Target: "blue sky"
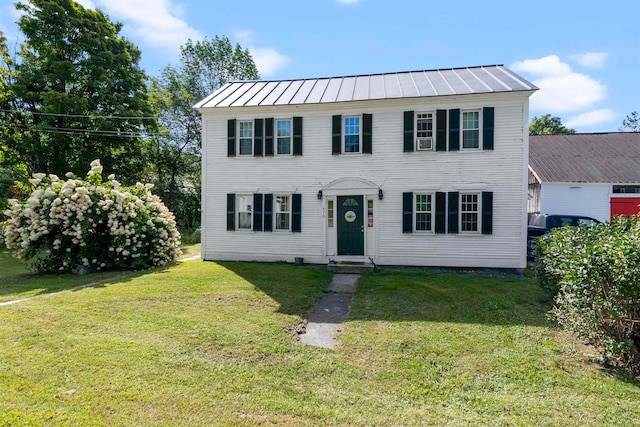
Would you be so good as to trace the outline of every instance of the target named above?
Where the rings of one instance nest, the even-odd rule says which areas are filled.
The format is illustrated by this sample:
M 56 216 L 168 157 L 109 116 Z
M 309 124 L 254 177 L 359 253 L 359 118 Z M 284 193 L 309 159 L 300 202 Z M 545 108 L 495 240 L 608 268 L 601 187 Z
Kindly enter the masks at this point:
M 227 2 L 212 0 L 80 0 L 87 7 L 103 9 L 112 20 L 124 23 L 122 34 L 142 50 L 142 67 L 151 75 L 157 75 L 160 69 L 170 62 L 176 62 L 179 47 L 188 38 L 195 39 L 223 35 L 251 50 L 263 79 L 306 78 L 495 64 L 504 64 L 541 88 L 531 99 L 531 115 L 551 114 L 560 117 L 564 124 L 581 132 L 600 132 L 617 131 L 626 115 L 633 111 L 640 111 L 640 0 L 616 0 L 608 3 L 593 0 L 479 1 L 457 0 L 238 0 Z M 0 0 L 0 29 L 14 42 L 18 33 L 14 22 L 18 17 L 11 0 Z

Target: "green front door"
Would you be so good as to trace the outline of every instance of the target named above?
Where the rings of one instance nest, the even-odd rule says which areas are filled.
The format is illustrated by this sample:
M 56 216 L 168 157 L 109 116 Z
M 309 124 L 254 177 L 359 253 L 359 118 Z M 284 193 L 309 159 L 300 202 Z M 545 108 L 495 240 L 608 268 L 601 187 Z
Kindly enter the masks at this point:
M 337 196 L 338 212 L 338 234 L 337 238 L 338 244 L 338 255 L 364 255 L 364 233 L 363 210 L 363 196 Z

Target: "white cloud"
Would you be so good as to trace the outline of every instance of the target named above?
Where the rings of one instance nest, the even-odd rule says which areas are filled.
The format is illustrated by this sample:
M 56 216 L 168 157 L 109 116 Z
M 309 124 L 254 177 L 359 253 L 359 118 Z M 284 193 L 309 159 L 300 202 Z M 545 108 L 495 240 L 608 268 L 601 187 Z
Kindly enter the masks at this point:
M 603 52 L 586 52 L 586 53 L 570 55 L 570 58 L 574 60 L 580 64 L 587 67 L 596 68 L 602 68 L 606 59 L 607 59 L 608 54 Z
M 94 3 L 90 0 L 74 0 L 78 3 L 87 9 L 95 9 L 96 7 Z
M 179 52 L 179 48 L 190 38 L 196 40 L 203 38 L 203 34 L 188 25 L 182 18 L 184 11 L 182 6 L 175 5 L 169 0 L 95 0 L 95 3 L 105 11 L 111 19 L 124 21 L 128 29 L 143 41 L 155 46 L 167 49 L 174 53 Z M 90 4 L 92 0 L 83 0 Z
M 596 103 L 604 99 L 606 95 L 606 86 L 594 79 L 584 74 L 578 73 L 572 70 L 569 65 L 561 61 L 558 56 L 552 55 L 538 59 L 528 59 L 524 61 L 514 63 L 511 67 L 514 71 L 532 74 L 539 77 L 533 80 L 534 84 L 540 88 L 531 98 L 531 110 L 540 111 L 547 113 L 579 111 L 591 107 Z
M 591 126 L 614 121 L 616 116 L 613 110 L 609 109 L 601 109 L 583 113 L 569 119 L 565 124 L 565 126 L 572 128 L 576 127 Z
M 234 38 L 241 44 L 243 48 L 248 48 L 253 58 L 257 68 L 262 77 L 267 77 L 274 74 L 276 70 L 289 63 L 289 58 L 277 51 L 276 49 L 267 47 L 256 47 L 254 43 L 254 33 L 250 30 L 239 30 L 234 33 Z
M 345 4 L 350 4 L 357 3 L 361 0 L 336 0 L 340 3 Z
M 252 46 L 249 46 L 249 50 L 262 77 L 273 75 L 277 69 L 289 63 L 289 59 L 282 54 L 271 48 L 256 48 Z

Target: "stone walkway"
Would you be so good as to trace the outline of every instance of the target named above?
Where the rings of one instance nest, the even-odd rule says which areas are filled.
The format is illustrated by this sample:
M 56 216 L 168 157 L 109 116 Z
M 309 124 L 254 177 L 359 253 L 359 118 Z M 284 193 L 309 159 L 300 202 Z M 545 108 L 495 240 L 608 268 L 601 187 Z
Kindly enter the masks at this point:
M 336 336 L 340 329 L 341 323 L 348 313 L 349 307 L 354 293 L 355 293 L 360 275 L 356 274 L 334 274 L 330 283 L 328 289 L 324 295 L 316 304 L 313 311 L 309 317 L 305 333 L 299 336 L 301 342 L 305 344 L 315 346 L 327 348 L 334 348 L 336 341 Z

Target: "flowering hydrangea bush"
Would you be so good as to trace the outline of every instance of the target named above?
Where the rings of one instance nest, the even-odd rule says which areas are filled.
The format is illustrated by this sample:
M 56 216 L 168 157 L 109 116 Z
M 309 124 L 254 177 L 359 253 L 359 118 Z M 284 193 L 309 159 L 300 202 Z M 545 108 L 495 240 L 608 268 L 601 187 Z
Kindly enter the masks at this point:
M 6 247 L 14 250 L 17 257 L 23 260 L 34 260 L 36 269 L 43 272 L 66 271 L 86 271 L 116 268 L 135 269 L 164 265 L 180 255 L 180 235 L 176 228 L 174 217 L 157 196 L 150 192 L 153 185 L 137 183 L 134 187 L 122 187 L 112 174 L 103 183 L 101 162 L 95 159 L 85 181 L 70 173 L 66 173 L 67 181 L 63 180 L 54 175 L 34 174 L 30 182 L 36 187 L 27 201 L 9 200 L 10 207 L 4 212 L 8 219 L 4 224 L 4 235 Z

